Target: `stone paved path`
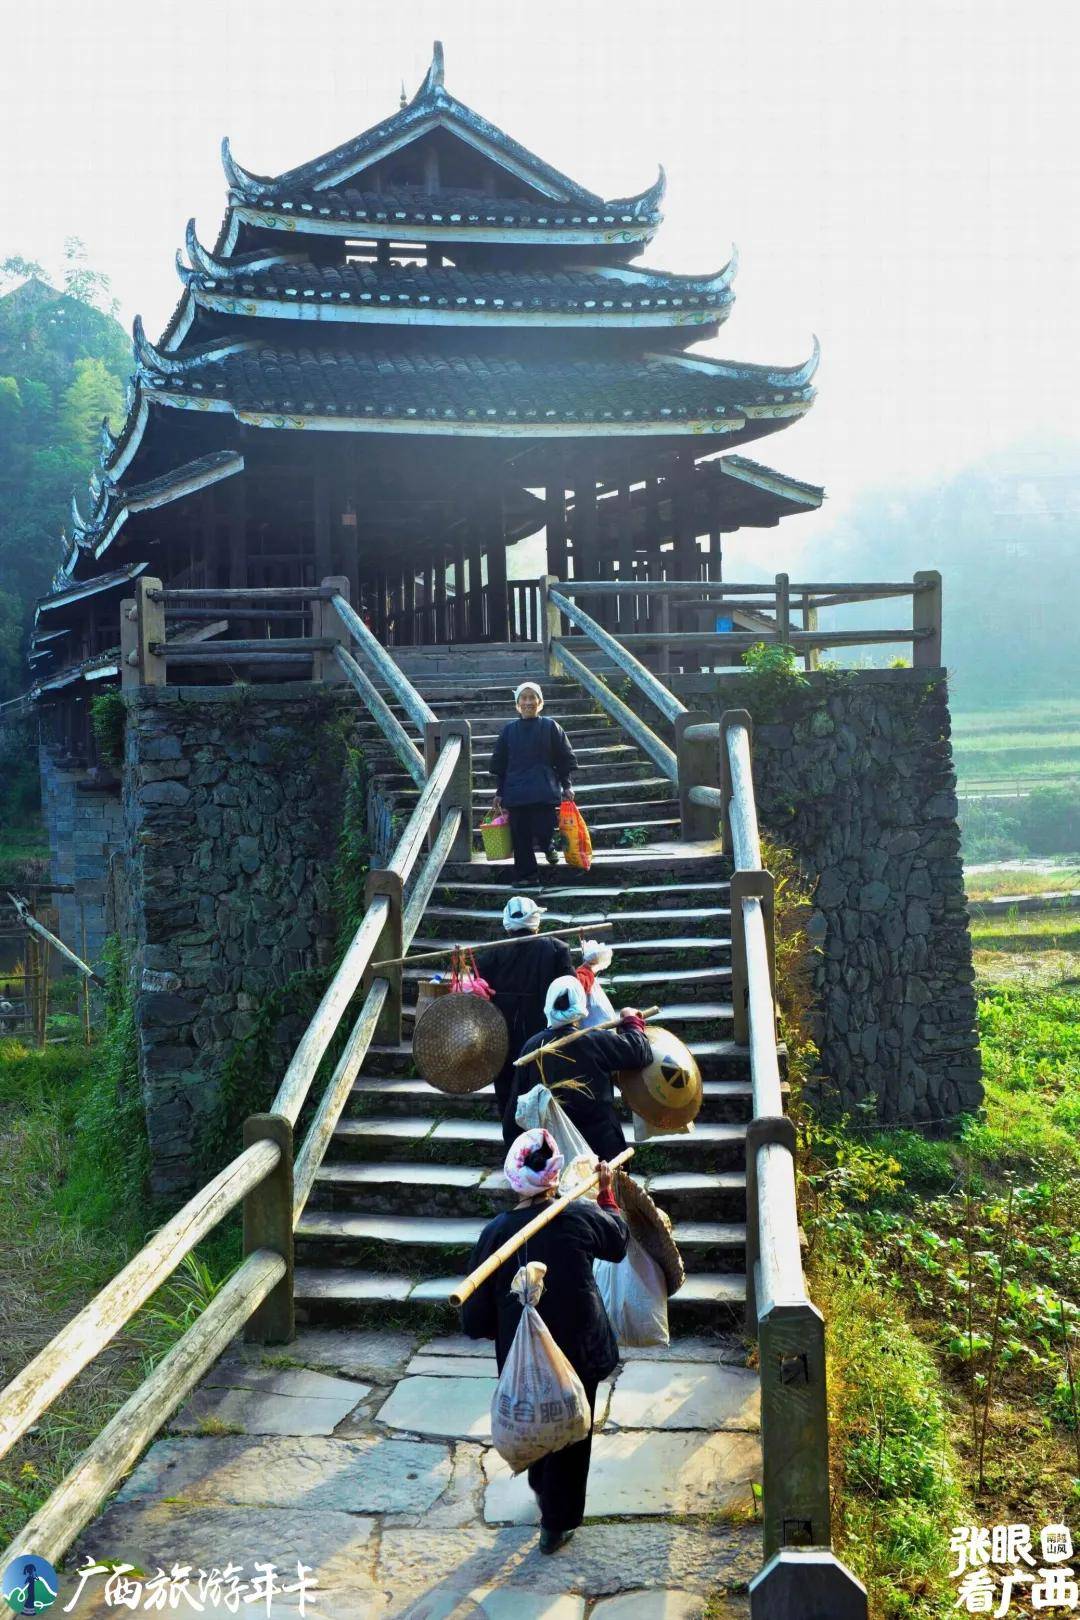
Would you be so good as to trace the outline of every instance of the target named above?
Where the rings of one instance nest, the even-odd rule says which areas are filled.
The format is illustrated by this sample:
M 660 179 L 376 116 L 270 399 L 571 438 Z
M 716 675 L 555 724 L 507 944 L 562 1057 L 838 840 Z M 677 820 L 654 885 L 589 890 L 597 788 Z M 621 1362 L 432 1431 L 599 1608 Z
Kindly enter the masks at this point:
M 488 1412 L 495 1371 L 490 1345 L 463 1337 L 343 1329 L 304 1329 L 283 1354 L 233 1346 L 132 1474 L 111 1505 L 82 1535 L 68 1562 L 72 1569 L 90 1553 L 100 1560 L 126 1561 L 151 1575 L 176 1563 L 206 1569 L 233 1561 L 249 1580 L 259 1560 L 275 1564 L 283 1580 L 295 1580 L 297 1560 L 313 1568 L 321 1593 L 307 1611 L 328 1620 L 636 1620 L 704 1620 L 734 1620 L 747 1615 L 746 1584 L 760 1564 L 760 1530 L 752 1521 L 752 1481 L 760 1478 L 757 1379 L 735 1338 L 683 1338 L 668 1349 L 632 1352 L 600 1393 L 585 1523 L 568 1546 L 550 1558 L 537 1553 L 536 1507 L 523 1475 L 515 1480 L 489 1443 Z M 99 1581 L 88 1588 L 76 1613 L 110 1615 Z M 273 1599 L 272 1615 L 297 1614 L 294 1595 Z M 253 1602 L 240 1612 L 263 1615 L 266 1605 Z

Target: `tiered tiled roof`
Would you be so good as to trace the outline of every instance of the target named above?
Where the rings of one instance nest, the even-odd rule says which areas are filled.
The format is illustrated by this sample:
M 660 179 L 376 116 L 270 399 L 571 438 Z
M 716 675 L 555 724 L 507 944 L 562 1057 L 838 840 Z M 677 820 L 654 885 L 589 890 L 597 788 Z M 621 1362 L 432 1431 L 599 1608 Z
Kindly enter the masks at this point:
M 138 345 L 140 378 L 149 399 L 165 404 L 189 403 L 202 410 L 224 410 L 248 420 L 254 414 L 283 415 L 260 426 L 301 427 L 318 418 L 336 418 L 329 424 L 390 422 L 399 433 L 442 424 L 479 430 L 496 423 L 528 426 L 535 435 L 599 429 L 607 433 L 623 428 L 661 433 L 741 432 L 752 423 L 791 419 L 809 408 L 818 349 L 804 365 L 786 370 L 670 355 L 602 359 L 529 361 L 477 355 L 277 345 L 256 341 L 193 351 L 186 361 L 162 355 L 145 341 Z
M 413 100 L 353 140 L 277 176 L 258 176 L 241 167 L 223 143 L 229 205 L 212 251 L 188 227 L 183 297 L 157 346 L 135 322 L 135 369 L 125 421 L 117 435 L 102 424 L 100 470 L 92 483 L 87 518 L 73 501 L 71 543 L 53 589 L 90 588 L 108 550 L 131 515 L 176 501 L 244 467 L 236 450 L 206 448 L 236 442 L 235 428 L 214 437 L 216 415 L 264 429 L 512 438 L 610 441 L 652 435 L 694 456 L 711 436 L 738 445 L 781 428 L 810 408 L 817 357 L 788 368 L 735 364 L 683 349 L 713 335 L 732 309 L 735 260 L 711 276 L 693 276 L 628 265 L 660 223 L 665 176 L 636 195 L 607 201 L 535 155 L 445 90 L 441 45 Z M 710 478 L 738 521 L 761 522 L 815 504 L 821 493 L 733 458 Z M 191 435 L 174 431 L 177 410 L 207 413 L 207 427 Z M 137 556 L 138 525 L 127 533 L 125 555 Z
M 624 267 L 594 268 L 463 269 L 412 264 L 391 265 L 357 262 L 326 266 L 299 255 L 254 253 L 230 259 L 215 259 L 189 237 L 192 268 L 179 265 L 179 274 L 199 305 L 225 314 L 336 321 L 398 322 L 404 314 L 411 325 L 422 315 L 430 324 L 477 323 L 478 316 L 491 324 L 521 325 L 567 315 L 575 325 L 714 325 L 725 319 L 735 298 L 731 286 L 736 267 L 735 257 L 717 274 L 703 277 Z

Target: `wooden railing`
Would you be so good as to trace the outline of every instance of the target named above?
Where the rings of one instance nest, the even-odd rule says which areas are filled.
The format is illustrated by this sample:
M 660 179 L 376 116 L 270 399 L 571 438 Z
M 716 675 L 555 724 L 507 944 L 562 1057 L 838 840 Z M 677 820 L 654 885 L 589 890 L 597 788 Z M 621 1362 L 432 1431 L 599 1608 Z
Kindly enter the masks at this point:
M 831 1552 L 829 1453 L 824 1320 L 808 1295 L 802 1265 L 796 1194 L 794 1123 L 786 1116 L 777 1047 L 773 878 L 763 865 L 752 773 L 752 720 L 746 711 L 730 710 L 717 721 L 695 720 L 681 732 L 688 772 L 682 786 L 689 803 L 722 822 L 723 845 L 732 862 L 731 899 L 733 1039 L 749 1048 L 753 1110 L 746 1137 L 746 1327 L 758 1344 L 761 1388 L 762 1508 L 765 1567 L 751 1584 L 751 1613 L 755 1620 L 780 1614 L 866 1617 L 866 1591 Z
M 914 667 L 939 667 L 941 663 L 941 575 L 936 571 L 919 571 L 910 581 L 855 583 L 792 582 L 783 572 L 767 582 L 733 584 L 708 581 L 666 580 L 570 580 L 557 586 L 563 597 L 595 599 L 598 619 L 615 623 L 614 607 L 627 603 L 626 621 L 647 628 L 626 630 L 618 619 L 618 640 L 624 648 L 649 648 L 661 654 L 661 674 L 672 655 L 697 667 L 732 656 L 734 662 L 754 643 L 785 644 L 803 656 L 807 669 L 815 668 L 819 651 L 852 647 L 911 643 Z M 912 602 L 911 625 L 879 629 L 854 626 L 844 630 L 820 630 L 820 609 L 907 597 Z M 707 615 L 731 620 L 731 629 L 685 629 L 677 621 Z
M 469 856 L 472 826 L 471 742 L 468 721 L 439 721 L 347 603 L 347 581 L 330 579 L 301 592 L 238 592 L 261 603 L 285 593 L 312 603 L 320 657 L 354 684 L 373 714 L 406 769 L 421 783 L 421 793 L 385 870 L 368 872 L 365 914 L 293 1055 L 269 1113 L 252 1116 L 245 1122 L 243 1150 L 158 1231 L 120 1273 L 0 1392 L 0 1457 L 16 1443 L 210 1231 L 242 1203 L 244 1260 L 203 1312 L 98 1435 L 73 1468 L 2 1556 L 1 1569 L 22 1551 L 58 1561 L 119 1481 L 240 1328 L 255 1343 L 288 1342 L 293 1336 L 293 1232 L 371 1040 L 401 1041 L 402 970 L 372 976 L 370 962 L 404 955 L 447 859 Z M 135 661 L 124 668 L 160 680 L 169 649 L 162 632 L 168 600 L 202 601 L 221 592 L 165 592 L 157 581 L 140 581 L 139 596 L 122 620 Z M 294 1161 L 293 1130 L 330 1044 L 359 989 L 365 997 Z M 331 622 L 340 622 L 379 679 L 392 690 L 424 741 L 423 755 L 381 697 Z

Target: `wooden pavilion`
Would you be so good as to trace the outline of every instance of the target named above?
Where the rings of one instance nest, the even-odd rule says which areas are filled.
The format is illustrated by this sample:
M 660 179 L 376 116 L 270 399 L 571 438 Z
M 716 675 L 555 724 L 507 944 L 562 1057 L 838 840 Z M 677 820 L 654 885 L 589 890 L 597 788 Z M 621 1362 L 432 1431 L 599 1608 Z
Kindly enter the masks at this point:
M 114 678 L 118 602 L 143 569 L 177 587 L 296 586 L 343 574 L 379 636 L 396 644 L 535 638 L 534 597 L 507 577 L 507 546 L 546 530 L 547 571 L 561 577 L 719 579 L 722 533 L 817 507 L 823 492 L 728 451 L 783 428 L 810 409 L 818 352 L 794 368 L 730 363 L 690 349 L 716 334 L 732 308 L 735 259 L 712 276 L 690 276 L 634 265 L 660 225 L 665 176 L 637 195 L 606 201 L 563 175 L 448 93 L 440 44 L 414 98 L 354 140 L 274 178 L 247 172 L 222 143 L 228 206 L 212 249 L 188 226 L 180 303 L 156 344 L 136 318 L 127 418 L 115 437 L 106 422 L 86 516 L 74 500 L 66 558 L 38 612 L 31 655 L 38 696 L 86 694 L 86 682 Z M 628 609 L 613 598 L 596 609 L 615 628 Z

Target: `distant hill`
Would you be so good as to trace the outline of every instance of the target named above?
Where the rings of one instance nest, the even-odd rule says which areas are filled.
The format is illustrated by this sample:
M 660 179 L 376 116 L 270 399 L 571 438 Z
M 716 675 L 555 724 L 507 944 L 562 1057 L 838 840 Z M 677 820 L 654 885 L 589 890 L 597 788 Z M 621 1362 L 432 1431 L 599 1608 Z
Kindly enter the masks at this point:
M 79 297 L 56 289 L 35 273 L 0 298 L 0 699 L 15 695 L 29 684 L 23 658 L 25 634 L 37 598 L 44 594 L 61 556 L 60 531 L 68 525 L 71 491 L 83 492 L 98 454 L 100 421 L 108 413 L 117 429 L 123 414 L 123 389 L 131 367 L 131 342 L 114 317 Z
M 865 495 L 836 527 L 814 543 L 812 574 L 819 579 L 902 580 L 921 568 L 938 568 L 943 576 L 943 657 L 950 670 L 954 709 L 976 708 L 1072 694 L 1077 690 L 1075 582 L 1080 541 L 1080 445 L 1019 446 L 962 470 L 933 489 L 885 488 Z M 832 618 L 837 627 L 858 622 L 883 624 L 911 622 L 902 603 L 863 609 L 846 608 Z

